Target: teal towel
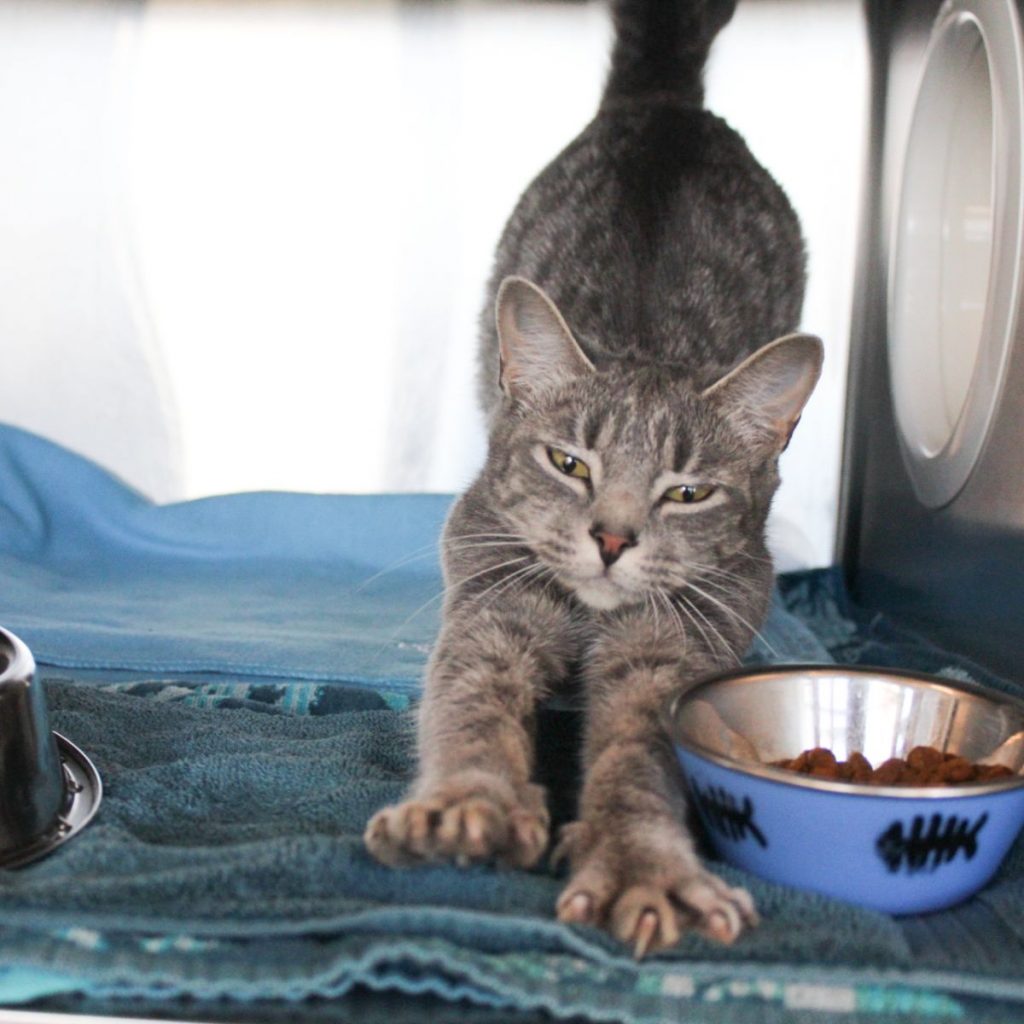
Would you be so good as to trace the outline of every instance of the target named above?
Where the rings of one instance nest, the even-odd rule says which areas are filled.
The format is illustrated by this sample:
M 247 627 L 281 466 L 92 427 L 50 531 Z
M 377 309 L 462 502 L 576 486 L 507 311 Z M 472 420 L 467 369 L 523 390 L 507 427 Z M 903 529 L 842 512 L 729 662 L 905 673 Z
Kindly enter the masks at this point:
M 870 1019 L 957 1018 L 980 996 L 1024 1002 L 1021 917 L 1012 917 L 1024 888 L 1024 856 L 1018 851 L 991 890 L 964 908 L 908 922 L 765 883 L 718 864 L 722 874 L 751 888 L 765 917 L 762 925 L 729 950 L 691 936 L 673 950 L 638 966 L 621 946 L 597 930 L 559 925 L 551 911 L 562 880 L 546 867 L 530 872 L 440 866 L 394 871 L 374 863 L 361 848 L 360 832 L 373 809 L 399 796 L 413 768 L 409 714 L 392 695 L 312 684 L 182 683 L 90 685 L 53 681 L 47 685 L 55 726 L 90 752 L 103 773 L 108 791 L 98 820 L 57 854 L 25 870 L 0 874 L 0 941 L 6 973 L 0 973 L 0 1003 L 64 991 L 134 1006 L 139 999 L 291 1000 L 339 995 L 359 986 L 469 1000 L 479 1005 L 636 1022 L 659 1022 L 699 1008 L 701 1020 L 734 1022 L 758 1007 L 779 1012 L 801 1006 L 831 1014 L 876 1008 Z

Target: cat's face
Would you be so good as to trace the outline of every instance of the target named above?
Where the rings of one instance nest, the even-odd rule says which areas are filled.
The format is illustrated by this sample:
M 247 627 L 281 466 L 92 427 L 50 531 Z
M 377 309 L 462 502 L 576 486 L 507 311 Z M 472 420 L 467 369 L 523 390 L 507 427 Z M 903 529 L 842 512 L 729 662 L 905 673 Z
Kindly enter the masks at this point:
M 603 611 L 638 603 L 672 613 L 665 598 L 672 593 L 700 594 L 713 605 L 738 586 L 720 566 L 727 555 L 761 551 L 765 519 L 777 482 L 776 461 L 818 373 L 819 347 L 805 338 L 774 343 L 713 385 L 704 388 L 649 367 L 612 366 L 596 373 L 543 293 L 522 281 L 505 286 L 498 304 L 502 346 L 502 385 L 509 397 L 508 409 L 494 434 L 488 475 L 504 519 L 545 565 L 547 573 L 587 605 Z
M 505 457 L 500 488 L 504 516 L 561 584 L 591 607 L 605 610 L 639 602 L 661 604 L 658 594 L 695 586 L 714 597 L 724 590 L 718 562 L 760 536 L 775 482 L 774 459 L 755 454 L 705 400 L 684 384 L 669 385 L 650 371 L 606 372 L 581 378 L 551 393 L 498 434 Z

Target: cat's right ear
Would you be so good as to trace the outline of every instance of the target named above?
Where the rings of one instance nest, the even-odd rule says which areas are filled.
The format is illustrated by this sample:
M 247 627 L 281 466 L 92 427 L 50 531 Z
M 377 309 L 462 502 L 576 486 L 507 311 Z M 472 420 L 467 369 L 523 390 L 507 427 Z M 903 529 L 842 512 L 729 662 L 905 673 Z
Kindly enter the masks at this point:
M 580 348 L 557 308 L 544 291 L 524 278 L 508 277 L 501 283 L 496 300 L 496 316 L 499 345 L 499 380 L 502 391 L 511 398 L 525 401 L 573 378 L 594 372 L 594 367 Z
M 819 338 L 805 334 L 791 334 L 775 340 L 757 351 L 703 392 L 703 397 L 714 399 L 741 428 L 753 444 L 766 437 L 776 452 L 786 447 L 803 409 L 821 373 L 824 349 Z

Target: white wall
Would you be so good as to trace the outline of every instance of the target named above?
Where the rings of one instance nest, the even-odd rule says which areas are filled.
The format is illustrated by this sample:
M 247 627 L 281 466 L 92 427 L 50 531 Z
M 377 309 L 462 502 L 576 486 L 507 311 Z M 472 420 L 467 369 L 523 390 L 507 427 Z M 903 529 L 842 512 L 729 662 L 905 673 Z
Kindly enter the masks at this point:
M 723 33 L 708 72 L 708 105 L 722 114 L 743 134 L 752 150 L 784 186 L 802 220 L 807 245 L 809 278 L 803 313 L 803 328 L 821 336 L 827 348 L 822 378 L 781 461 L 783 483 L 775 499 L 772 529 L 778 565 L 823 565 L 832 563 L 838 500 L 845 387 L 867 113 L 868 59 L 860 3 L 843 0 L 741 0 L 736 16 Z
M 99 459 L 160 500 L 180 495 L 187 455 L 183 452 L 169 377 L 139 289 L 123 199 L 127 189 L 124 146 L 127 94 L 110 86 L 122 53 L 123 28 L 130 27 L 127 4 L 0 1 L 0 130 L 4 152 L 0 162 L 0 419 L 37 431 Z
M 0 89 L 18 100 L 0 109 L 0 130 L 17 140 L 14 159 L 0 168 L 0 356 L 10 381 L 0 417 L 38 430 L 101 461 L 159 500 L 246 489 L 353 490 L 455 490 L 469 481 L 484 451 L 473 388 L 476 319 L 494 242 L 523 185 L 590 119 L 608 59 L 605 5 L 454 0 L 430 5 L 363 0 L 303 4 L 257 0 L 113 2 L 8 0 L 0 3 Z M 803 219 L 812 260 L 804 325 L 826 337 L 827 372 L 787 455 L 777 509 L 783 545 L 803 565 L 831 561 L 867 62 L 857 0 L 746 0 L 716 47 L 708 79 L 709 105 L 732 121 L 788 190 Z

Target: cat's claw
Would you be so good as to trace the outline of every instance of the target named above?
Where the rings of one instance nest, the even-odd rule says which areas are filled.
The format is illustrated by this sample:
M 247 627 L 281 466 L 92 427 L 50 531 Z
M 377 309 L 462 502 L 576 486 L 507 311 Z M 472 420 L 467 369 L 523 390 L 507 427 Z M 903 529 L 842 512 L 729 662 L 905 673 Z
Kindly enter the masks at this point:
M 638 920 L 634 936 L 634 957 L 639 960 L 645 956 L 659 929 L 659 921 L 656 911 L 646 910 Z
M 593 898 L 587 892 L 577 892 L 569 895 L 568 899 L 558 907 L 558 918 L 566 923 L 588 924 L 593 922 L 594 906 Z
M 569 888 L 558 902 L 557 917 L 566 924 L 602 924 L 633 951 L 638 960 L 650 953 L 676 945 L 685 929 L 689 928 L 709 939 L 725 945 L 733 943 L 746 928 L 757 926 L 758 918 L 752 900 L 746 890 L 729 887 L 715 879 L 721 886 L 706 883 L 703 879 L 679 886 L 633 885 L 617 893 L 602 907 L 591 893 Z
M 402 866 L 448 859 L 460 865 L 493 861 L 511 867 L 528 868 L 537 862 L 547 846 L 548 819 L 542 803 L 537 811 L 518 805 L 506 787 L 495 785 L 492 791 L 484 791 L 477 778 L 472 789 L 454 782 L 440 787 L 427 798 L 413 799 L 382 809 L 371 818 L 364 833 L 365 846 L 377 860 L 390 866 Z
M 634 955 L 638 960 L 649 952 L 671 947 L 678 943 L 682 932 L 682 922 L 669 890 L 655 885 L 636 884 L 630 887 L 617 896 L 609 911 L 610 930 L 623 942 L 632 947 Z
M 631 853 L 600 841 L 598 831 L 576 822 L 562 838 L 564 851 L 578 867 L 556 905 L 557 916 L 563 923 L 596 925 L 607 929 L 631 949 L 636 959 L 677 944 L 686 929 L 719 943 L 732 944 L 746 928 L 756 927 L 759 919 L 749 892 L 732 886 L 703 868 L 693 856 L 671 854 L 652 863 L 650 848 Z
M 746 927 L 755 927 L 760 921 L 752 898 L 747 890 L 730 886 L 717 876 L 708 872 L 701 873 L 680 889 L 679 899 L 695 916 L 694 927 L 698 932 L 715 941 L 725 944 L 730 944 L 735 941 Z

